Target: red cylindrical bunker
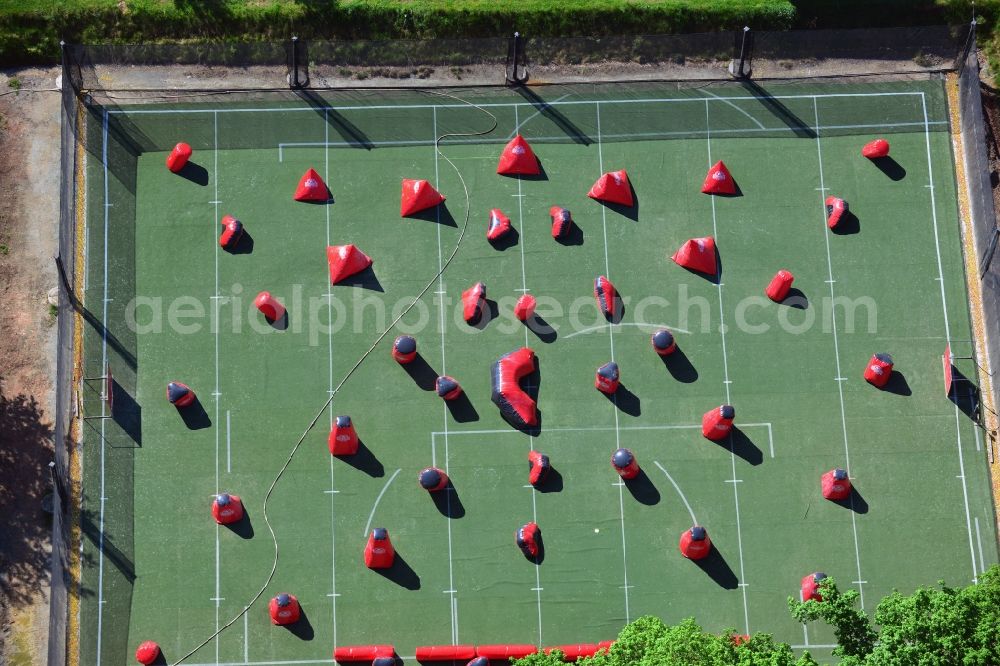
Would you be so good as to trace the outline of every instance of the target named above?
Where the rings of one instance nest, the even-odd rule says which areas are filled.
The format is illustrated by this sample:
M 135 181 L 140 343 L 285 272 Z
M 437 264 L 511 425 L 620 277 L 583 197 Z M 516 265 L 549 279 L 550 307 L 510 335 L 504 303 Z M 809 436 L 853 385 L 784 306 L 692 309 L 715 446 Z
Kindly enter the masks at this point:
M 418 480 L 420 486 L 425 490 L 429 492 L 435 492 L 444 489 L 448 484 L 449 478 L 443 470 L 435 467 L 429 467 L 424 469 L 419 473 Z
M 687 558 L 693 560 L 697 560 L 702 559 L 708 556 L 711 550 L 712 544 L 704 527 L 696 525 L 682 533 L 679 543 L 679 548 L 682 555 Z
M 211 510 L 213 517 L 217 523 L 225 525 L 238 522 L 244 517 L 244 510 L 240 496 L 224 493 L 220 493 L 213 501 Z
M 393 344 L 392 353 L 394 360 L 401 364 L 407 364 L 411 362 L 416 358 L 417 352 L 417 345 L 415 340 L 412 336 L 406 335 L 401 335 L 396 338 Z
M 141 643 L 137 648 L 135 654 L 136 660 L 140 663 L 148 666 L 156 662 L 159 658 L 161 654 L 161 650 L 159 646 L 155 641 L 148 640 Z
M 267 291 L 261 291 L 254 300 L 254 304 L 267 320 L 273 322 L 282 318 L 286 312 L 285 307 Z
M 608 395 L 615 393 L 619 387 L 620 381 L 620 374 L 618 365 L 613 361 L 600 366 L 597 370 L 595 376 L 595 388 Z
M 446 375 L 441 375 L 436 379 L 435 386 L 438 396 L 447 401 L 456 400 L 463 392 L 461 385 L 453 378 Z
M 836 468 L 823 474 L 821 478 L 821 486 L 823 497 L 830 500 L 843 500 L 849 498 L 852 488 L 852 484 L 845 469 Z
M 787 297 L 795 277 L 788 270 L 780 269 L 766 288 L 765 293 L 772 301 L 779 302 L 783 301 Z
M 717 408 L 705 413 L 702 420 L 702 433 L 704 437 L 714 441 L 718 441 L 728 436 L 731 432 L 735 415 L 735 410 L 733 406 L 729 405 L 722 405 Z
M 612 454 L 611 463 L 616 472 L 624 479 L 628 480 L 637 476 L 640 472 L 640 468 L 634 455 L 628 448 L 619 448 Z
M 181 382 L 172 381 L 167 384 L 166 394 L 169 402 L 176 407 L 187 407 L 196 401 L 196 393 L 185 384 Z
M 177 144 L 168 156 L 166 160 L 166 164 L 169 170 L 174 173 L 178 173 L 185 167 L 193 152 L 191 147 L 186 143 L 182 142 Z
M 655 352 L 661 356 L 666 356 L 671 354 L 676 350 L 677 346 L 673 335 L 668 329 L 660 329 L 652 334 L 651 339 L 651 344 Z
M 882 388 L 887 384 L 891 376 L 893 369 L 893 359 L 888 353 L 875 353 L 866 367 L 864 373 L 865 380 L 877 387 Z
M 800 591 L 802 601 L 810 601 L 808 600 L 823 601 L 822 596 L 819 591 L 819 585 L 822 580 L 827 578 L 827 574 L 820 572 L 816 572 L 806 576 L 801 580 Z
M 330 432 L 328 439 L 328 447 L 331 454 L 336 456 L 345 455 L 353 455 L 357 453 L 359 447 L 357 435 L 350 416 L 342 415 L 336 417 Z
M 298 600 L 294 595 L 287 593 L 280 593 L 270 600 L 269 607 L 269 613 L 272 623 L 276 625 L 288 625 L 297 622 L 300 618 L 301 611 Z
M 537 303 L 535 297 L 529 294 L 524 294 L 517 301 L 514 308 L 514 315 L 518 320 L 523 322 L 528 320 L 534 315 Z

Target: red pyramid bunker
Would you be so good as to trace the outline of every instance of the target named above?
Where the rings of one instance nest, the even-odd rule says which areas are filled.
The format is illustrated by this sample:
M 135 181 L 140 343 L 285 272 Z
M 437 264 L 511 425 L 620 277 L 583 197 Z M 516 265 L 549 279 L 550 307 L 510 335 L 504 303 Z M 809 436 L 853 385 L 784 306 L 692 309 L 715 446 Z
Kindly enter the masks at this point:
M 622 169 L 604 174 L 595 182 L 588 193 L 588 197 L 600 201 L 617 204 L 631 208 L 634 204 L 634 199 L 630 182 L 626 170 Z
M 327 247 L 327 259 L 329 266 L 331 283 L 335 284 L 370 267 L 373 263 L 372 259 L 353 244 Z
M 539 162 L 528 142 L 519 134 L 504 147 L 498 162 L 497 173 L 501 175 L 539 175 L 541 171 Z
M 729 171 L 724 162 L 720 160 L 710 168 L 701 188 L 701 193 L 732 195 L 736 194 L 736 185 Z
M 297 201 L 305 201 L 322 202 L 329 201 L 332 197 L 330 192 L 324 181 L 314 169 L 309 168 L 301 178 L 299 182 L 293 197 Z
M 400 217 L 406 217 L 435 206 L 445 201 L 445 197 L 438 192 L 427 180 L 416 180 L 403 178 L 402 183 Z
M 716 254 L 716 246 L 713 236 L 689 239 L 672 255 L 672 261 L 685 268 L 711 276 L 717 275 L 718 269 Z

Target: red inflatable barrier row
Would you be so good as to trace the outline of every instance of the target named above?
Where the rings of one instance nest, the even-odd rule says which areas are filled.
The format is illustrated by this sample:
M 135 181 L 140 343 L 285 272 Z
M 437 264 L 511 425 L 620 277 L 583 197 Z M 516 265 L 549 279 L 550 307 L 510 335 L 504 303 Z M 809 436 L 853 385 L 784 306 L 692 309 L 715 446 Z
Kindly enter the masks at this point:
M 463 661 L 470 660 L 476 657 L 476 647 L 469 645 L 437 645 L 435 646 L 421 646 L 416 648 L 416 660 L 420 662 L 437 661 Z
M 395 655 L 395 650 L 393 645 L 367 645 L 365 646 L 347 646 L 335 648 L 333 655 L 336 662 L 370 662 L 379 657 L 391 657 Z
M 578 659 L 584 657 L 590 657 L 596 654 L 599 648 L 597 644 L 592 643 L 584 644 L 560 645 L 547 648 L 544 650 L 547 655 L 556 649 L 560 650 L 564 655 L 563 659 L 567 662 L 574 662 Z
M 485 645 L 476 647 L 476 653 L 478 657 L 484 657 L 491 660 L 506 660 L 511 658 L 520 659 L 537 652 L 537 646 L 530 644 L 497 644 L 495 645 Z

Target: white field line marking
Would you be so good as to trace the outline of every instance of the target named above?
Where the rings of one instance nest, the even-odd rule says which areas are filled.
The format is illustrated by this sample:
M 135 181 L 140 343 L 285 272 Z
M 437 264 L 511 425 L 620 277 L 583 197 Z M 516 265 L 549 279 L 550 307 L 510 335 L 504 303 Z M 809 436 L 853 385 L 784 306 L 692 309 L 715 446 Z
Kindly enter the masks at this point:
M 926 95 L 920 93 L 925 125 L 925 142 L 928 171 L 928 178 L 938 275 L 946 339 L 951 340 L 945 288 L 936 209 L 936 198 L 934 192 L 933 170 L 930 146 L 930 133 L 926 102 Z M 956 424 L 956 442 L 962 482 L 964 509 L 968 535 L 974 583 L 978 583 L 975 553 L 973 545 L 972 526 L 968 497 L 968 492 L 961 441 L 961 420 L 959 407 L 956 403 L 954 409 Z
M 706 89 L 701 91 L 701 92 L 721 101 L 735 109 L 744 115 L 752 121 L 762 130 L 766 130 L 765 126 L 760 122 L 751 114 L 734 103 L 719 96 Z
M 214 300 L 215 327 L 215 389 L 213 395 L 215 403 L 215 480 L 216 494 L 220 493 L 220 429 L 218 425 L 220 421 L 220 399 L 221 395 L 219 383 L 220 371 L 220 311 L 221 299 Z M 219 297 L 219 254 L 221 250 L 215 235 L 215 225 L 219 219 L 218 160 L 218 113 L 214 113 L 213 118 L 213 180 L 214 196 L 212 225 L 210 225 L 212 246 L 214 250 L 214 295 Z M 215 531 L 215 629 L 218 634 L 220 624 L 221 588 L 221 549 L 220 536 L 221 526 L 217 524 Z M 219 661 L 220 640 L 217 634 L 213 641 L 215 648 L 215 660 Z
M 810 642 L 808 636 L 807 625 L 804 621 L 802 624 L 804 641 L 803 641 L 805 645 L 809 645 Z M 799 594 L 799 598 L 800 604 L 803 600 L 803 595 L 800 587 Z
M 979 561 L 979 572 L 985 572 L 986 568 L 985 566 L 982 545 L 980 529 L 978 517 L 974 517 L 975 525 L 976 539 L 978 547 Z
M 226 455 L 227 473 L 231 473 L 231 414 L 230 410 L 226 410 Z
M 742 545 L 742 536 L 738 488 L 738 482 L 736 472 L 736 457 L 732 434 L 728 438 L 731 453 L 732 483 L 734 498 L 740 573 L 739 578 L 744 612 L 745 628 L 744 633 L 750 634 L 748 602 L 746 591 L 744 559 Z M 720 324 L 719 329 L 721 336 L 726 404 L 731 404 L 730 382 L 728 370 L 728 358 L 726 344 L 723 298 L 722 292 L 723 284 L 719 282 L 717 291 L 719 299 Z M 712 161 L 710 113 L 710 100 L 706 97 L 704 101 L 705 107 L 706 133 L 708 168 L 711 169 Z M 711 201 L 713 235 L 718 241 L 717 213 L 715 197 L 709 194 Z
M 209 113 L 290 112 L 343 111 L 360 110 L 364 111 L 412 109 L 468 109 L 468 104 L 441 104 L 437 105 L 414 104 L 408 105 L 334 106 L 317 107 L 309 106 L 286 108 L 235 108 L 186 110 L 182 109 L 161 109 L 111 110 L 111 114 L 133 114 L 137 115 L 191 113 Z M 771 99 L 812 99 L 841 98 L 892 97 L 922 95 L 922 92 L 907 91 L 860 93 L 840 93 L 788 95 L 774 95 Z M 704 102 L 706 97 L 689 97 L 687 98 L 653 98 L 610 100 L 601 100 L 602 104 L 680 103 Z M 532 102 L 498 102 L 496 103 L 479 103 L 476 105 L 485 108 L 536 107 Z M 550 102 L 549 106 L 569 106 L 594 104 L 596 100 L 572 100 L 572 101 Z M 713 98 L 719 101 L 758 101 L 756 96 L 727 96 Z
M 692 520 L 692 525 L 698 525 L 696 517 L 691 506 L 678 485 L 669 473 L 659 462 L 654 460 L 654 464 L 663 472 L 674 487 L 688 511 Z
M 245 612 L 243 615 L 244 633 L 244 652 L 243 654 L 245 663 L 249 661 L 249 641 L 248 637 L 249 633 L 248 624 L 248 619 L 249 613 Z
M 100 505 L 98 548 L 98 619 L 96 648 L 97 666 L 101 665 L 103 618 L 103 589 L 105 504 L 106 488 L 105 483 L 106 415 L 106 402 L 102 400 L 101 413 L 100 495 L 102 499 Z M 109 207 L 104 205 L 104 240 L 103 287 L 102 336 L 102 369 L 107 370 L 108 266 Z M 106 108 L 103 119 L 102 157 L 104 176 L 104 203 L 108 204 L 109 194 L 108 165 L 108 111 Z
M 793 645 L 789 647 L 796 649 L 808 649 L 812 648 L 821 649 L 833 649 L 839 646 L 836 644 L 811 644 L 807 643 L 803 645 Z
M 515 120 L 515 126 L 514 130 L 506 139 L 508 142 L 514 138 L 516 134 L 520 133 L 521 127 L 543 113 L 543 109 L 538 109 L 524 120 L 523 125 L 518 119 L 519 105 L 514 106 Z M 572 93 L 568 93 L 558 98 L 552 102 L 543 102 L 543 106 L 550 106 L 553 104 L 557 104 L 568 97 L 572 96 Z M 517 180 L 521 180 L 519 176 Z
M 682 137 L 694 139 L 706 136 L 707 132 L 700 130 L 672 131 L 617 133 L 603 134 L 604 139 L 622 140 L 639 139 L 665 139 L 675 137 Z M 899 129 L 909 127 L 916 128 L 925 126 L 922 122 L 837 125 L 821 126 L 821 130 Z M 356 144 L 344 141 L 332 142 L 282 142 L 278 143 L 279 155 L 279 162 L 283 162 L 283 153 L 286 149 L 316 147 L 349 148 Z M 795 128 L 783 127 L 717 129 L 711 132 L 716 135 L 730 135 L 759 134 L 763 132 L 794 132 Z M 413 147 L 433 145 L 432 141 L 421 139 L 413 140 L 391 140 L 370 142 L 375 147 Z M 504 139 L 476 138 L 450 138 L 445 143 L 452 145 L 472 144 L 479 145 L 500 144 L 504 143 Z M 562 141 L 565 136 L 532 136 L 532 143 L 550 143 Z M 945 125 L 947 121 L 932 121 L 930 125 Z M 610 104 L 615 102 L 601 102 L 605 104 Z
M 628 326 L 633 327 L 648 328 L 654 331 L 662 328 L 666 328 L 675 333 L 691 334 L 688 330 L 675 327 L 665 323 L 630 322 L 615 324 L 607 323 L 579 330 L 564 336 L 563 339 L 569 339 L 581 335 L 612 328 L 613 326 L 624 327 Z
M 619 496 L 623 558 L 623 579 L 624 603 L 626 623 L 630 622 L 629 586 L 628 582 L 626 536 L 624 510 L 624 490 L 622 485 L 618 489 Z M 604 174 L 601 123 L 601 102 L 595 102 L 598 155 L 599 161 L 599 176 Z M 611 281 L 607 236 L 606 206 L 601 206 L 605 265 L 605 276 Z M 615 424 L 616 449 L 621 446 L 617 399 L 614 395 L 612 399 Z M 608 327 L 611 361 L 615 361 L 613 327 Z
M 626 425 L 619 428 L 623 431 L 641 430 L 666 430 L 701 429 L 701 424 L 666 424 L 664 425 L 630 426 Z M 448 436 L 498 434 L 519 434 L 520 431 L 513 429 L 485 429 L 483 430 L 448 430 Z M 590 432 L 613 431 L 614 426 L 590 426 L 586 427 L 547 428 L 545 432 Z M 769 423 L 758 423 L 748 424 L 740 423 L 740 428 L 759 427 L 767 427 Z M 432 437 L 445 434 L 441 431 L 435 431 L 431 433 Z
M 834 300 L 834 278 L 832 270 L 832 256 L 830 248 L 830 236 L 826 228 L 826 212 L 825 199 L 821 189 L 820 198 L 820 204 L 821 216 L 824 222 L 823 231 L 827 261 L 830 298 Z M 850 478 L 851 473 L 848 436 L 846 420 L 846 413 L 842 381 L 837 381 L 845 459 L 845 468 Z M 821 135 L 819 128 L 818 103 L 814 97 L 813 101 L 814 113 L 815 139 L 817 152 L 820 187 L 825 189 Z M 859 540 L 856 523 L 856 514 L 851 496 L 849 502 L 857 570 L 857 580 L 864 580 L 861 570 Z M 843 378 L 839 355 L 839 343 L 836 313 L 831 310 L 831 327 L 833 334 L 835 362 L 837 378 Z M 864 595 L 864 588 L 859 584 L 859 601 L 863 611 L 865 606 Z
M 440 177 L 439 158 L 437 146 L 438 129 L 437 120 L 437 105 L 432 107 L 432 125 L 434 152 L 435 186 L 440 192 Z M 438 300 L 440 316 L 441 353 L 442 375 L 446 375 L 446 350 L 445 339 L 446 327 L 445 308 L 442 295 Z M 443 294 L 445 290 L 443 279 L 443 254 L 441 236 L 440 206 L 436 207 L 438 259 L 439 271 L 439 293 Z M 452 531 L 451 518 L 447 519 L 449 589 L 455 589 L 454 577 Z M 449 473 L 448 448 L 449 411 L 446 404 L 442 404 L 442 410 L 444 426 L 445 462 L 445 474 Z M 452 644 L 457 644 L 458 639 L 457 628 L 458 622 L 456 614 L 456 607 L 453 603 L 450 607 Z M 450 514 L 451 496 L 449 492 L 447 499 Z M 436 459 L 436 452 L 432 452 L 432 458 Z
M 522 278 L 522 293 L 527 293 L 526 280 L 526 267 L 524 255 L 524 239 L 523 204 L 522 180 L 519 174 L 517 180 L 518 193 L 517 197 L 518 205 L 518 228 L 521 234 L 519 241 Z M 541 596 L 542 587 L 540 580 L 540 567 L 535 565 L 536 584 L 532 591 L 536 591 L 538 631 L 537 645 L 541 648 L 543 632 Z M 531 495 L 533 522 L 538 523 L 536 494 L 532 490 Z M 515 107 L 515 134 L 519 129 L 520 125 L 518 111 L 518 107 Z M 534 442 L 530 434 L 526 434 L 529 447 L 529 451 L 534 451 Z M 524 326 L 525 346 L 529 346 L 528 326 Z
M 367 537 L 370 532 L 370 527 L 377 508 L 383 496 L 391 484 L 401 471 L 401 469 L 397 469 L 387 481 L 378 495 L 374 503 L 364 530 L 363 537 Z
M 335 498 L 336 490 L 334 457 L 330 456 L 329 460 L 330 482 L 331 538 L 331 619 L 333 631 L 333 644 L 337 645 L 338 630 L 337 623 L 337 607 L 336 566 L 336 505 Z M 329 385 L 328 394 L 334 395 L 334 374 L 333 335 L 331 327 L 331 332 L 328 337 L 328 379 Z M 332 323 L 333 318 L 332 299 L 332 285 L 325 269 L 322 274 L 326 285 L 327 292 L 328 322 Z M 326 246 L 331 246 L 331 232 L 330 205 L 325 205 L 325 220 Z M 325 182 L 330 183 L 329 146 L 324 148 L 324 176 Z M 329 112 L 324 110 L 324 139 L 328 144 L 329 138 Z M 332 404 L 329 411 L 329 425 L 331 430 L 334 422 L 334 415 Z

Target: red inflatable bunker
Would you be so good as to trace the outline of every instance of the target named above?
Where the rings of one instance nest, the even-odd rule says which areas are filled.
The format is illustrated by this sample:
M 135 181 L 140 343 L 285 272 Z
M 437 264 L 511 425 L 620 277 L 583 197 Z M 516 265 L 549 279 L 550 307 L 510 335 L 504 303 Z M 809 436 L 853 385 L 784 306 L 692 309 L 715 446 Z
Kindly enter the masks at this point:
M 510 232 L 512 228 L 509 218 L 498 208 L 490 209 L 489 221 L 487 231 L 487 239 L 491 242 L 498 241 Z
M 161 652 L 159 645 L 155 641 L 148 640 L 141 643 L 137 648 L 135 653 L 135 657 L 138 662 L 147 666 L 151 665 L 159 659 Z
M 515 540 L 516 544 L 522 551 L 526 557 L 533 558 L 537 558 L 540 552 L 541 546 L 541 534 L 539 526 L 533 522 L 529 522 L 518 529 L 515 533 Z
M 828 577 L 826 574 L 821 572 L 815 572 L 804 577 L 801 581 L 801 587 L 800 589 L 802 601 L 810 601 L 808 600 L 823 601 L 822 597 L 818 590 L 820 581 Z
M 230 215 L 224 215 L 220 223 L 223 228 L 219 239 L 219 243 L 222 248 L 228 251 L 234 250 L 239 243 L 244 233 L 244 229 L 242 223 L 237 219 Z
M 879 138 L 864 145 L 862 149 L 862 155 L 867 158 L 872 159 L 883 158 L 889 156 L 890 145 L 888 141 L 882 138 Z
M 445 197 L 441 194 L 426 180 L 402 179 L 401 206 L 400 211 L 401 217 L 406 217 L 435 206 L 445 201 Z
M 666 329 L 660 329 L 652 334 L 651 339 L 651 344 L 655 352 L 661 356 L 667 356 L 676 351 L 677 346 L 674 337 L 670 331 Z
M 535 312 L 537 302 L 534 296 L 527 294 L 523 294 L 517 301 L 514 308 L 514 315 L 518 320 L 523 322 L 531 319 Z
M 435 388 L 438 396 L 447 401 L 455 400 L 462 394 L 463 390 L 458 382 L 452 377 L 445 375 L 440 375 L 435 382 Z
M 415 339 L 411 336 L 407 335 L 401 335 L 396 338 L 393 344 L 392 351 L 393 358 L 399 363 L 405 365 L 415 360 L 417 353 L 417 347 Z
M 612 203 L 630 207 L 634 206 L 634 199 L 630 182 L 626 170 L 622 170 L 605 173 L 596 181 L 588 193 L 588 197 L 600 201 Z
M 724 162 L 720 160 L 710 168 L 702 185 L 701 192 L 709 194 L 719 194 L 732 195 L 736 193 L 736 186 L 729 171 Z
M 628 448 L 619 448 L 612 454 L 611 463 L 616 472 L 624 479 L 627 480 L 634 478 L 639 474 L 640 468 L 634 455 Z
M 196 396 L 193 390 L 185 384 L 173 381 L 168 383 L 166 391 L 167 398 L 170 403 L 179 408 L 189 406 L 195 402 Z
M 522 379 L 535 371 L 537 360 L 531 348 L 523 347 L 502 357 L 492 365 L 492 390 L 491 399 L 498 407 L 503 417 L 515 427 L 522 428 L 535 426 L 538 422 L 536 402 L 519 384 Z
M 443 470 L 435 467 L 429 467 L 422 470 L 418 476 L 418 484 L 425 490 L 429 492 L 436 492 L 445 488 L 449 482 L 449 478 Z
M 726 437 L 731 433 L 735 416 L 735 410 L 733 406 L 729 405 L 722 405 L 717 408 L 705 413 L 702 420 L 702 432 L 703 436 L 713 441 L 720 441 Z
M 298 600 L 294 595 L 287 593 L 280 593 L 270 600 L 269 607 L 269 614 L 273 625 L 288 625 L 293 624 L 300 619 L 301 610 Z
M 536 645 L 526 644 L 500 644 L 498 645 L 481 645 L 476 648 L 477 656 L 486 658 L 492 660 L 501 660 L 505 662 L 511 659 L 521 659 L 538 651 Z
M 821 486 L 823 497 L 829 500 L 845 500 L 850 496 L 852 489 L 852 484 L 845 469 L 836 468 L 823 474 L 821 478 Z
M 244 510 L 240 496 L 224 493 L 220 493 L 213 501 L 211 510 L 213 517 L 218 524 L 230 524 L 238 522 L 244 517 Z
M 484 312 L 485 301 L 486 297 L 486 285 L 482 282 L 477 282 L 470 288 L 462 292 L 463 314 L 463 318 L 467 324 L 474 325 L 480 321 Z
M 178 173 L 186 166 L 193 152 L 191 146 L 186 143 L 182 142 L 177 144 L 168 156 L 166 160 L 166 165 L 171 172 Z
M 368 539 L 364 552 L 365 565 L 369 568 L 374 569 L 379 569 L 390 568 L 394 562 L 395 554 L 394 548 L 391 542 L 387 529 L 379 527 L 373 529 L 371 534 Z
M 376 659 L 385 658 L 395 658 L 395 648 L 391 645 L 365 645 L 363 646 L 348 646 L 336 647 L 333 653 L 333 657 L 336 662 L 371 662 Z
M 310 168 L 301 177 L 293 196 L 294 201 L 307 202 L 325 202 L 331 199 L 331 194 L 327 186 L 323 180 L 315 170 Z
M 769 299 L 779 303 L 785 299 L 791 289 L 795 277 L 788 270 L 780 269 L 765 289 L 765 293 Z
M 470 645 L 436 645 L 434 646 L 418 646 L 415 653 L 416 661 L 421 662 L 448 661 L 469 660 L 476 657 L 476 650 L 474 646 Z
M 551 466 L 550 460 L 548 456 L 532 449 L 528 454 L 529 466 L 529 483 L 534 486 L 544 482 L 549 473 Z
M 541 171 L 539 162 L 528 142 L 518 133 L 504 148 L 498 161 L 497 173 L 503 175 L 539 175 Z
M 359 440 L 354 426 L 351 417 L 346 415 L 340 415 L 335 418 L 328 439 L 328 447 L 331 455 L 338 456 L 347 456 L 357 454 L 359 446 Z
M 672 255 L 672 261 L 685 268 L 712 276 L 717 275 L 716 245 L 713 237 L 708 237 L 689 239 Z
M 598 368 L 595 374 L 595 388 L 606 395 L 612 395 L 618 390 L 620 383 L 620 372 L 617 363 L 613 362 L 608 362 Z
M 490 666 L 490 660 L 486 657 L 476 657 L 469 661 L 465 666 Z
M 612 282 L 605 275 L 599 275 L 594 282 L 594 294 L 598 307 L 601 312 L 607 319 L 611 319 L 615 317 L 617 313 L 618 292 Z
M 573 223 L 571 213 L 568 209 L 558 206 L 552 206 L 549 211 L 550 216 L 552 220 L 551 233 L 552 237 L 557 240 L 561 240 L 567 237 L 571 230 Z
M 696 525 L 682 533 L 679 543 L 679 548 L 682 555 L 686 558 L 693 560 L 699 560 L 708 556 L 712 547 L 712 543 L 704 527 Z
M 274 322 L 283 318 L 286 312 L 285 307 L 267 291 L 261 291 L 254 300 L 254 305 L 268 321 Z
M 373 264 L 373 260 L 353 244 L 337 246 L 328 246 L 326 250 L 330 274 L 331 283 L 335 284 L 368 268 Z
M 890 380 L 894 365 L 892 357 L 886 353 L 875 353 L 866 367 L 863 375 L 866 381 L 879 388 L 883 388 Z
M 825 200 L 825 205 L 827 216 L 827 224 L 830 229 L 836 229 L 844 217 L 849 211 L 849 207 L 846 201 L 840 198 L 829 196 Z
M 573 663 L 581 658 L 594 656 L 600 647 L 595 643 L 588 643 L 586 644 L 577 644 L 561 645 L 545 648 L 544 653 L 549 654 L 554 650 L 560 650 L 563 654 L 563 660 L 569 663 Z

